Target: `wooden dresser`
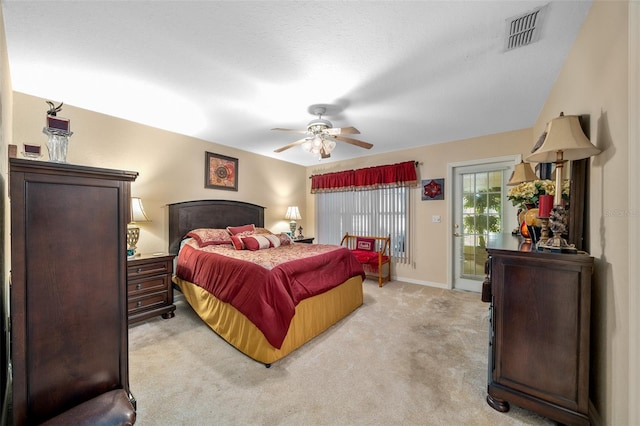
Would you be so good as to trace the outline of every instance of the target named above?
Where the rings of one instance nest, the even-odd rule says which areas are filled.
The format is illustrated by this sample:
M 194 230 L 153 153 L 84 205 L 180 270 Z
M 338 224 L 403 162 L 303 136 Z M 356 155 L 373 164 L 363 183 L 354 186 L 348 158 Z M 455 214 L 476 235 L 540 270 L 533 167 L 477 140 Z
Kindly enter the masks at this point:
M 584 254 L 556 254 L 535 252 L 528 245 L 521 245 L 515 237 L 506 236 L 488 244 L 487 279 L 488 291 L 483 292 L 483 300 L 490 299 L 491 304 L 489 352 L 488 403 L 496 410 L 506 412 L 512 403 L 564 424 L 589 424 L 588 408 L 589 396 L 589 364 L 591 283 L 593 268 L 593 258 Z
M 173 302 L 172 275 L 174 254 L 148 255 L 143 254 L 127 261 L 128 299 L 128 316 L 130 324 L 159 315 L 166 319 L 174 316 L 175 306 Z
M 105 423 L 118 411 L 114 407 L 90 403 L 103 395 L 115 392 L 123 398 L 130 411 L 122 414 L 130 420 L 135 418 L 135 401 L 129 390 L 126 273 L 126 227 L 129 220 L 130 184 L 138 175 L 134 172 L 10 158 L 11 247 L 11 271 L 10 308 L 13 417 L 11 425 L 39 424 L 79 406 L 91 406 L 92 413 L 106 416 Z M 81 423 L 81 418 L 75 418 L 75 424 Z

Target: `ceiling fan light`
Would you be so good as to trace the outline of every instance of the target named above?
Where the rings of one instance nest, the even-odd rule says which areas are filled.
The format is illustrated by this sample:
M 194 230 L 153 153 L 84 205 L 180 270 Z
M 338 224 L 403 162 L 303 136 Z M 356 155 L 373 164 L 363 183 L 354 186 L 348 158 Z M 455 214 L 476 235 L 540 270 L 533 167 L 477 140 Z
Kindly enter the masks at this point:
M 323 119 L 319 117 L 318 119 L 315 119 L 310 122 L 309 122 L 307 127 L 309 131 L 315 132 L 334 127 L 330 121 Z
M 275 130 L 306 134 L 305 137 L 276 150 L 274 152 L 281 152 L 294 146 L 301 146 L 304 151 L 320 156 L 319 159 L 325 159 L 330 157 L 330 153 L 335 149 L 338 141 L 345 142 L 362 148 L 369 149 L 373 147 L 372 144 L 344 136 L 341 134 L 359 134 L 360 132 L 354 127 L 334 128 L 332 123 L 321 116 L 326 112 L 326 108 L 320 104 L 312 107 L 314 114 L 317 114 L 318 118 L 313 120 L 308 123 L 306 131 L 283 128 L 274 128 L 270 130 Z M 311 112 L 311 106 L 309 111 Z

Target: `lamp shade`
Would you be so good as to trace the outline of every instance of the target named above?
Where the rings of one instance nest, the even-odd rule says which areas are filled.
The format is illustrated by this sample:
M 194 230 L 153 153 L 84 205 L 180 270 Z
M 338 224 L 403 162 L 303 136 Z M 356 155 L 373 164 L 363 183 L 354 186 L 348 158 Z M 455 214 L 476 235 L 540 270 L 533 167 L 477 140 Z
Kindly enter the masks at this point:
M 521 162 L 515 166 L 514 170 L 507 185 L 510 186 L 514 186 L 524 182 L 532 181 L 538 179 L 530 164 L 529 163 Z
M 150 222 L 150 220 L 146 214 L 142 203 L 141 198 L 136 197 L 132 197 L 130 205 L 131 211 L 131 223 L 138 222 Z
M 290 220 L 300 220 L 301 218 L 300 211 L 299 213 L 299 208 L 296 206 L 289 206 L 285 215 L 285 219 Z
M 562 112 L 561 115 L 550 122 L 548 127 L 548 131 L 543 143 L 537 150 L 526 158 L 526 161 L 543 163 L 584 159 L 600 153 L 602 151 L 594 146 L 585 135 L 581 128 L 578 115 L 565 116 Z

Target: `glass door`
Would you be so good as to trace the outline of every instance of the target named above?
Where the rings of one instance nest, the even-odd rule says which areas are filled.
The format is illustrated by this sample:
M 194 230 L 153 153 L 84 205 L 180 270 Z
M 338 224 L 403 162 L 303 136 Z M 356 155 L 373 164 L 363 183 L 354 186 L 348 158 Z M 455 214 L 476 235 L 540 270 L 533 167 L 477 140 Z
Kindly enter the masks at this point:
M 480 164 L 467 166 L 455 167 L 453 171 L 454 185 L 453 195 L 454 199 L 453 260 L 453 288 L 461 290 L 480 292 L 485 275 L 484 268 L 487 257 L 486 246 L 490 234 L 509 232 L 515 223 L 515 211 L 510 205 L 506 197 L 506 184 L 513 168 L 513 162 L 501 162 L 503 163 Z M 512 216 L 513 224 L 507 219 Z

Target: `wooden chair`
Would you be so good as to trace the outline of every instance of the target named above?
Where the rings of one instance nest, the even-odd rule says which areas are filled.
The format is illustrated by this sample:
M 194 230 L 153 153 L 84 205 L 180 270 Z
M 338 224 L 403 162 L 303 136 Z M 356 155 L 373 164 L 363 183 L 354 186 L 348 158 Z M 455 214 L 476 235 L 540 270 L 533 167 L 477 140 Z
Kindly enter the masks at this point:
M 354 254 L 356 258 L 363 266 L 367 278 L 378 280 L 379 287 L 382 287 L 383 283 L 391 280 L 391 275 L 390 234 L 386 237 L 366 236 L 349 235 L 347 232 L 342 239 L 340 245 L 348 248 Z

